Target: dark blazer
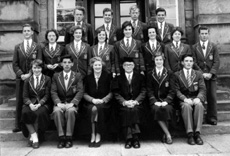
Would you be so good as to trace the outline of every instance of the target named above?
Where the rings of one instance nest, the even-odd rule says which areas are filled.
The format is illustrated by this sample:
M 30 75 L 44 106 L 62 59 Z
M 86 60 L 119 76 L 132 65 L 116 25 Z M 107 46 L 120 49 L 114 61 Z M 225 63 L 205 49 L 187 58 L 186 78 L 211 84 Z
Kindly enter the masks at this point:
M 105 44 L 104 48 L 101 52 L 100 57 L 98 54 L 98 44 L 93 46 L 90 48 L 89 57 L 89 61 L 92 58 L 97 56 L 98 57 L 102 58 L 102 59 L 105 63 L 105 65 L 104 70 L 108 72 L 109 73 L 113 72 L 114 73 L 115 73 L 115 69 L 112 69 L 112 62 L 114 65 L 114 47 L 112 45 L 106 44 Z
M 182 69 L 182 66 L 180 60 L 181 62 L 181 56 L 185 54 L 192 54 L 192 52 L 190 46 L 186 44 L 182 43 L 180 43 L 179 51 L 179 55 L 177 52 L 176 48 L 173 43 L 171 43 L 166 45 L 164 50 L 165 58 L 165 67 L 170 71 L 174 72 L 178 71 Z
M 113 88 L 114 95 L 119 104 L 122 105 L 124 101 L 129 100 L 136 100 L 141 104 L 145 98 L 146 95 L 145 80 L 144 76 L 141 74 L 134 72 L 133 75 L 131 83 L 131 85 L 129 85 L 129 83 L 126 77 L 125 73 L 123 73 L 117 77 L 113 81 L 112 90 Z
M 33 42 L 32 43 L 29 53 L 27 54 L 24 48 L 24 42 L 21 43 L 15 46 L 15 48 L 13 58 L 13 69 L 16 75 L 16 76 L 17 79 L 21 79 L 21 75 L 29 73 L 30 69 L 31 69 L 30 65 L 32 61 L 36 59 L 40 59 L 42 60 L 41 48 L 40 47 L 37 43 Z
M 74 61 L 74 64 L 72 68 L 72 71 L 76 72 L 80 72 L 81 73 L 83 77 L 87 75 L 89 69 L 88 68 L 89 62 L 88 58 L 89 60 L 89 51 L 90 47 L 89 44 L 82 42 L 80 50 L 77 54 L 75 51 L 74 42 L 69 43 L 71 44 L 66 45 L 65 49 L 65 53 L 70 54 Z
M 171 37 L 171 33 L 174 27 L 173 24 L 165 22 L 165 25 L 163 33 L 164 33 L 163 36 L 163 40 L 159 34 L 157 37 L 158 41 L 159 41 L 164 44 L 166 45 L 166 44 L 171 42 L 172 41 Z M 157 28 L 159 32 L 159 28 L 157 22 L 158 21 L 156 21 L 151 24 L 151 25 Z M 160 32 L 157 33 L 160 34 Z
M 155 54 L 159 52 L 164 52 L 164 48 L 163 44 L 162 44 L 159 42 L 158 41 L 156 47 L 154 51 L 153 52 L 149 43 L 149 41 L 147 42 L 143 44 L 142 45 L 142 52 L 144 60 L 146 72 L 149 73 L 147 72 L 152 71 L 155 66 L 154 59 Z
M 113 24 L 111 24 L 110 31 L 109 33 L 108 44 L 113 45 L 118 41 L 118 31 L 119 29 Z M 106 30 L 105 26 L 103 25 L 99 27 L 98 27 L 95 32 L 95 40 L 97 35 L 98 34 L 98 30 L 104 28 Z M 96 41 L 93 43 L 98 44 L 98 41 L 94 40 Z
M 64 82 L 63 72 L 57 73 L 55 73 L 52 80 L 51 91 L 51 96 L 54 103 L 56 105 L 59 103 L 74 103 L 75 107 L 78 107 L 78 105 L 83 95 L 83 85 L 82 78 L 80 74 L 81 73 L 76 73 L 72 71 L 70 76 L 67 90 L 66 90 Z
M 24 105 L 35 104 L 40 103 L 42 105 L 46 105 L 48 109 L 49 108 L 51 107 L 50 104 L 50 95 L 51 81 L 50 77 L 43 75 L 42 76 L 40 82 L 40 84 L 38 88 L 35 88 L 34 85 L 34 77 L 32 76 L 29 78 L 25 80 L 23 92 L 23 97 Z
M 184 71 L 182 70 L 175 72 L 175 78 L 174 85 L 176 93 L 176 96 L 181 100 L 179 101 L 184 101 L 185 98 L 199 98 L 204 104 L 206 97 L 206 89 L 202 73 L 201 72 L 196 70 L 192 70 L 191 75 L 192 86 L 188 86 L 187 80 L 184 74 Z
M 172 80 L 171 78 L 172 74 L 170 74 L 166 68 L 164 68 L 160 78 L 158 78 L 155 67 L 153 70 L 153 71 L 148 73 L 147 78 L 147 92 L 149 100 L 150 106 L 153 105 L 154 105 L 154 103 L 158 101 L 162 102 L 165 101 L 169 104 L 172 104 L 173 100 L 175 96 L 175 92 L 171 89 Z
M 114 48 L 114 54 L 115 62 L 116 63 L 112 64 L 112 69 L 114 68 L 116 72 L 116 73 L 120 73 L 120 71 L 123 71 L 122 63 L 122 59 L 125 57 L 130 57 L 134 59 L 135 65 L 135 71 L 139 72 L 140 73 L 141 71 L 145 71 L 144 61 L 141 50 L 141 42 L 137 40 L 133 39 L 132 40 L 131 45 L 128 50 L 126 47 L 123 38 L 122 40 L 115 43 Z
M 61 58 L 64 54 L 65 53 L 64 51 L 64 47 L 58 44 L 57 45 L 55 50 L 54 48 L 54 52 L 52 56 L 52 54 L 49 50 L 49 44 L 45 46 L 42 49 L 42 57 L 44 65 L 44 74 L 49 76 L 52 77 L 54 73 L 61 72 L 62 70 L 62 68 L 60 62 Z M 47 68 L 48 63 L 49 64 L 54 65 L 52 64 L 56 64 L 57 62 L 59 65 L 55 70 L 51 70 Z
M 216 80 L 217 76 L 217 72 L 219 68 L 220 62 L 219 57 L 219 53 L 217 47 L 214 43 L 210 42 L 208 42 L 207 50 L 206 52 L 206 56 L 204 56 L 200 42 L 199 42 L 192 46 L 192 50 L 196 60 L 196 62 L 200 69 L 201 69 L 203 73 L 209 73 L 213 74 L 211 79 Z
M 111 99 L 112 98 L 111 87 L 111 77 L 107 72 L 103 71 L 98 81 L 98 85 L 97 85 L 95 80 L 94 73 L 92 73 L 89 75 L 85 77 L 84 83 L 85 87 L 85 91 L 84 96 L 85 100 L 91 103 L 93 98 L 100 99 L 104 99 L 102 100 L 106 102 L 104 103 L 108 103 Z
M 92 26 L 88 23 L 84 22 L 82 22 L 82 27 L 84 31 L 84 35 L 82 39 L 85 42 L 89 44 L 91 45 L 89 46 L 92 46 L 94 41 L 93 32 Z M 64 38 L 65 42 L 65 46 L 66 45 L 70 43 L 74 40 L 73 33 L 73 31 L 76 26 L 74 24 L 72 25 L 71 25 L 66 28 L 65 39 Z
M 148 41 L 147 32 L 146 33 L 147 29 L 147 24 L 138 20 L 138 21 L 137 25 L 133 34 L 133 38 L 137 40 L 139 40 L 143 43 L 147 42 Z

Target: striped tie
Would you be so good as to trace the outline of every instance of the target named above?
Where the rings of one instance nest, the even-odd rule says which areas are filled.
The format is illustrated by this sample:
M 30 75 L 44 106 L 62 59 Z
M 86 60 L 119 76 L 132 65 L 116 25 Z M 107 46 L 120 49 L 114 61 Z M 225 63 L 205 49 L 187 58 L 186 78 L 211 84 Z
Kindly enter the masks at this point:
M 54 54 L 54 50 L 52 45 L 51 48 L 50 52 L 53 57 Z
M 188 87 L 190 87 L 192 83 L 191 80 L 191 76 L 189 72 L 189 70 L 187 70 L 187 79 Z
M 27 40 L 27 41 L 26 54 L 29 54 L 30 49 L 29 40 Z
M 102 49 L 103 51 L 102 47 L 101 45 L 98 53 L 99 57 L 102 53 Z

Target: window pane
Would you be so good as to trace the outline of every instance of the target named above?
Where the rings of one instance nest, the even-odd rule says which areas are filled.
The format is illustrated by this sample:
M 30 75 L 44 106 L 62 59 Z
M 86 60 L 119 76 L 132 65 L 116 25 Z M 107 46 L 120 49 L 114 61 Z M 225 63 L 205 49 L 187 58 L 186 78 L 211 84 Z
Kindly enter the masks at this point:
M 119 18 L 121 19 L 121 25 L 126 21 L 130 21 L 130 17 L 123 17 Z
M 121 16 L 128 15 L 129 15 L 129 8 L 134 5 L 136 5 L 136 3 L 120 3 L 120 14 Z
M 106 8 L 110 8 L 111 10 L 111 4 L 95 4 L 95 16 L 103 16 L 103 9 Z
M 75 6 L 75 0 L 56 0 L 57 4 L 57 8 L 60 9 L 66 8 L 64 9 L 70 8 L 74 8 Z
M 95 28 L 97 28 L 101 26 L 102 24 L 103 26 L 104 20 L 103 18 L 102 18 L 95 18 Z

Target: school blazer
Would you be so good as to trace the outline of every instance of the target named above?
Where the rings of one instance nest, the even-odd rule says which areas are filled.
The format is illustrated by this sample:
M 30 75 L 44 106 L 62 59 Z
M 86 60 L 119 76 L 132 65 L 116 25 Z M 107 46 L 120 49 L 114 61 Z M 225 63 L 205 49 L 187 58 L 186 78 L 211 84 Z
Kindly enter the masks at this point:
M 68 86 L 66 90 L 65 86 L 63 72 L 57 73 L 55 73 L 52 80 L 51 91 L 51 96 L 54 103 L 54 105 L 57 105 L 59 103 L 74 103 L 74 106 L 77 107 L 83 95 L 83 85 L 82 78 L 80 74 L 81 73 L 76 73 L 72 71 L 70 76 Z
M 146 92 L 145 79 L 143 75 L 135 72 L 134 71 L 133 76 L 131 82 L 131 84 L 129 84 L 128 80 L 126 77 L 125 73 L 123 73 L 114 79 L 113 82 L 112 88 L 113 90 L 115 99 L 117 100 L 120 105 L 122 105 L 124 101 L 129 100 L 137 100 L 141 105 L 144 100 L 146 96 Z
M 94 39 L 93 34 L 93 30 L 91 24 L 84 22 L 82 22 L 82 27 L 84 31 L 84 35 L 82 39 L 83 41 L 87 43 L 91 46 L 93 45 Z M 65 42 L 65 46 L 66 45 L 70 43 L 74 40 L 73 33 L 73 31 L 76 26 L 74 25 L 75 24 L 68 26 L 66 30 L 64 42 Z
M 175 96 L 175 92 L 171 89 L 172 79 L 172 75 L 165 67 L 163 70 L 159 79 L 156 72 L 156 71 L 155 67 L 153 70 L 148 73 L 147 78 L 147 93 L 150 105 L 154 105 L 155 103 L 155 102 L 159 101 L 161 102 L 166 101 L 167 103 L 172 105 L 173 100 Z
M 122 64 L 122 59 L 125 57 L 129 57 L 133 58 L 133 59 L 135 63 L 135 71 L 139 72 L 144 71 L 145 71 L 144 61 L 141 50 L 141 42 L 137 40 L 133 39 L 132 38 L 131 46 L 128 48 L 126 48 L 124 40 L 122 38 L 122 40 L 115 43 L 114 48 L 114 57 L 115 62 L 116 63 L 112 64 L 112 69 L 114 68 L 117 74 L 121 72 L 119 71 L 123 69 Z
M 139 40 L 143 43 L 147 42 L 148 39 L 147 34 L 147 24 L 142 22 L 138 20 L 137 25 L 133 34 L 133 38 L 137 40 Z
M 23 92 L 23 97 L 24 105 L 35 104 L 40 103 L 42 105 L 46 105 L 47 108 L 50 108 L 50 97 L 51 81 L 50 77 L 43 75 L 41 77 L 40 84 L 38 88 L 35 88 L 34 83 L 34 77 L 32 76 L 29 78 L 25 80 Z
M 118 28 L 113 24 L 111 24 L 109 35 L 108 42 L 107 43 L 111 45 L 115 45 L 113 44 L 118 41 Z M 95 42 L 93 43 L 98 44 L 98 41 L 96 41 L 96 37 L 98 33 L 99 30 L 103 28 L 106 30 L 106 27 L 104 25 L 103 23 L 103 25 L 97 28 L 95 32 Z
M 142 45 L 142 49 L 143 59 L 144 57 L 145 68 L 147 72 L 148 74 L 148 72 L 153 70 L 155 66 L 154 59 L 155 54 L 160 52 L 163 53 L 164 53 L 164 48 L 163 44 L 162 44 L 159 42 L 157 42 L 156 46 L 154 51 L 152 51 L 151 46 L 149 43 L 149 41 L 143 44 Z
M 26 52 L 24 48 L 24 42 L 21 43 L 15 46 L 14 52 L 13 59 L 12 63 L 13 69 L 16 75 L 16 79 L 21 79 L 21 75 L 29 73 L 31 68 L 30 66 L 32 61 L 36 59 L 40 59 L 42 60 L 41 48 L 40 47 L 37 43 L 33 41 L 31 45 L 31 47 L 28 54 Z
M 89 51 L 90 47 L 89 44 L 82 42 L 81 47 L 79 52 L 77 53 L 75 48 L 74 46 L 74 42 L 69 43 L 71 44 L 66 45 L 65 49 L 65 53 L 70 54 L 74 61 L 74 64 L 72 68 L 72 71 L 77 72 L 79 72 L 83 75 L 81 76 L 86 76 L 88 71 L 89 57 L 88 59 Z
M 65 54 L 64 49 L 64 47 L 58 44 L 57 43 L 55 50 L 54 48 L 53 56 L 52 54 L 49 47 L 49 44 L 45 46 L 42 49 L 42 57 L 44 64 L 44 73 L 55 72 L 61 72 L 62 70 L 61 64 L 60 63 L 61 57 Z M 48 64 L 52 64 L 51 65 L 55 64 L 57 63 L 60 65 L 53 71 L 54 70 L 49 70 L 47 67 Z
M 174 88 L 175 86 L 176 96 L 181 100 L 179 101 L 184 101 L 185 98 L 199 98 L 204 104 L 206 97 L 206 89 L 202 73 L 200 72 L 202 71 L 192 70 L 191 75 L 191 77 L 192 85 L 190 86 L 189 87 L 183 70 L 181 70 L 175 73 L 175 75 Z
M 217 76 L 217 72 L 219 68 L 220 64 L 218 48 L 217 47 L 214 43 L 210 42 L 208 42 L 207 50 L 206 52 L 206 56 L 204 56 L 200 42 L 199 42 L 192 46 L 192 50 L 195 58 L 196 58 L 196 62 L 199 67 L 202 71 L 204 73 L 209 73 L 213 74 L 212 78 L 210 79 L 215 80 L 216 80 Z
M 103 62 L 105 62 L 104 70 L 108 72 L 109 73 L 113 72 L 114 74 L 115 70 L 116 69 L 112 69 L 112 63 L 113 65 L 115 61 L 114 58 L 114 47 L 112 45 L 106 44 L 105 44 L 104 48 L 100 53 L 100 54 L 99 56 L 98 49 L 98 45 L 99 44 L 95 45 L 91 47 L 90 46 L 89 56 L 89 60 L 94 57 L 98 57 L 102 58 Z M 91 71 L 90 72 L 91 74 Z

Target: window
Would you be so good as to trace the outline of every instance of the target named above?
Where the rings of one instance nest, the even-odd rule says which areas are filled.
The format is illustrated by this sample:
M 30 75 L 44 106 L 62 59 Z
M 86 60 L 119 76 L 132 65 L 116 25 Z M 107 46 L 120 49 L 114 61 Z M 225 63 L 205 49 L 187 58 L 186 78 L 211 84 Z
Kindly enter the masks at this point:
M 137 5 L 136 2 L 136 0 L 128 0 L 130 1 L 125 0 L 121 0 L 120 3 L 120 23 L 122 24 L 126 21 L 130 21 L 130 16 L 129 12 L 130 14 L 129 10 L 131 6 L 136 5 Z
M 97 28 L 101 26 L 104 22 L 103 15 L 103 9 L 106 8 L 110 8 L 111 10 L 111 4 L 108 4 L 108 2 L 104 3 L 98 4 L 95 4 L 95 28 Z
M 178 9 L 178 0 L 157 0 L 156 8 L 162 7 L 163 9 L 164 7 L 167 12 L 166 21 L 173 24 L 175 26 L 179 26 L 179 22 Z
M 59 33 L 60 36 L 59 37 L 58 42 L 62 42 L 64 41 L 64 37 L 66 28 L 67 27 L 70 25 L 73 25 L 75 20 L 74 19 L 73 11 L 74 11 L 75 6 L 79 6 L 78 5 L 82 6 L 82 4 L 81 2 L 77 2 L 77 0 L 54 0 L 54 4 L 55 8 L 54 15 L 55 19 L 54 17 L 55 28 Z

